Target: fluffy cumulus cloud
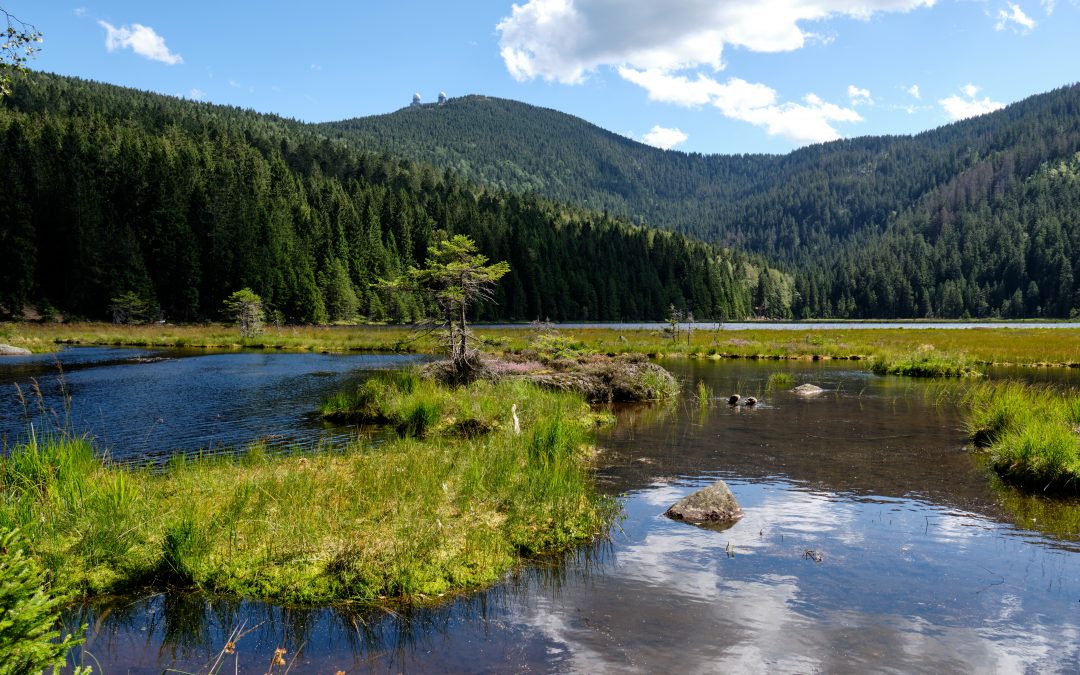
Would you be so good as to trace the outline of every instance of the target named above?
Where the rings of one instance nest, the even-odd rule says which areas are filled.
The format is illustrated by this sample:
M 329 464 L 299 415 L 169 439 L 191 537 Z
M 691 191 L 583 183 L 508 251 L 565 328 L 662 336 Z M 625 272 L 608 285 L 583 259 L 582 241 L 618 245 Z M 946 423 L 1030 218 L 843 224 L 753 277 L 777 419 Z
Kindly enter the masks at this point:
M 130 49 L 135 53 L 148 59 L 173 65 L 183 63 L 181 55 L 170 51 L 166 45 L 164 38 L 152 28 L 135 23 L 130 26 L 125 25 L 118 28 L 105 21 L 98 21 L 98 24 L 106 30 L 106 49 L 110 52 L 126 48 Z
M 782 136 L 798 144 L 804 144 L 834 140 L 841 137 L 831 123 L 836 122 L 858 122 L 863 118 L 854 110 L 826 102 L 814 94 L 807 94 L 801 103 L 787 102 L 781 103 L 776 90 L 759 83 L 751 83 L 739 78 L 730 78 L 724 83 L 699 72 L 693 79 L 659 70 L 640 71 L 624 67 L 618 71 L 623 78 L 644 88 L 650 100 L 685 106 L 711 105 L 727 117 L 763 127 L 770 136 Z
M 814 36 L 799 23 L 841 16 L 866 19 L 879 12 L 905 11 L 934 4 L 934 0 L 765 0 L 761 2 L 717 2 L 713 0 L 684 0 L 678 3 L 661 3 L 649 0 L 531 0 L 523 5 L 514 5 L 512 15 L 499 22 L 501 54 L 512 75 L 522 81 L 538 77 L 568 83 L 579 83 L 589 71 L 603 65 L 626 65 L 641 69 L 677 70 L 705 66 L 718 70 L 723 67 L 722 54 L 725 45 L 735 46 L 758 52 L 780 52 L 800 49 Z
M 804 24 L 836 17 L 867 19 L 880 12 L 902 12 L 933 5 L 935 0 L 765 0 L 755 3 L 708 0 L 684 0 L 678 3 L 662 3 L 651 0 L 531 0 L 514 8 L 498 25 L 501 55 L 510 74 L 521 82 L 536 78 L 576 85 L 600 67 L 614 67 L 622 78 L 645 88 L 650 99 L 686 106 L 714 106 L 727 116 L 751 122 L 800 143 L 830 140 L 840 136 L 830 123 L 860 121 L 859 114 L 808 94 L 800 103 L 780 103 L 773 88 L 735 78 L 720 83 L 713 74 L 724 68 L 723 49 L 734 46 L 753 52 L 783 52 L 797 50 L 817 38 Z
M 920 88 L 918 84 L 914 84 L 907 89 L 907 93 L 912 97 L 916 99 L 921 99 L 921 93 Z
M 666 128 L 656 124 L 652 129 L 643 136 L 644 142 L 655 147 L 666 150 L 671 148 L 684 142 L 688 139 L 688 135 L 677 128 Z
M 961 88 L 962 95 L 953 95 L 939 101 L 948 117 L 953 120 L 960 120 L 984 114 L 998 110 L 1004 107 L 1004 103 L 993 101 L 987 96 L 981 99 L 977 98 L 979 88 L 972 84 L 968 84 Z
M 188 94 L 188 97 L 194 100 L 201 100 L 205 98 L 206 94 L 204 91 L 197 88 L 191 88 Z
M 854 85 L 849 85 L 847 91 L 850 100 L 852 105 L 872 104 L 873 102 L 870 91 L 865 88 L 860 88 Z
M 1011 3 L 1007 3 L 1008 11 L 1004 9 L 999 10 L 995 26 L 995 30 L 1000 31 L 1010 28 L 1024 33 L 1028 32 L 1036 26 L 1036 22 L 1032 19 L 1023 11 L 1019 5 Z M 1052 5 L 1048 12 L 1052 12 Z

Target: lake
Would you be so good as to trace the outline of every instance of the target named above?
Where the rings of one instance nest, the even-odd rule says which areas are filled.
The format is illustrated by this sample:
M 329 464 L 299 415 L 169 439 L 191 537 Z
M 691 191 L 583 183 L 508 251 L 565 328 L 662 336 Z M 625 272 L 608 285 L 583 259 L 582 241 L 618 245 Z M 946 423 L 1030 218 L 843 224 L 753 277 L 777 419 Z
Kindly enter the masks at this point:
M 752 672 L 1076 671 L 1080 666 L 1080 506 L 1022 495 L 993 481 L 979 458 L 967 449 L 959 411 L 935 385 L 909 379 L 873 376 L 850 363 L 663 361 L 684 384 L 684 396 L 672 406 L 619 408 L 617 425 L 601 433 L 598 486 L 621 499 L 623 517 L 608 538 L 574 554 L 528 565 L 489 590 L 430 608 L 393 612 L 355 607 L 285 607 L 182 592 L 100 600 L 71 610 L 67 625 L 90 624 L 86 649 L 106 672 L 159 673 L 167 667 L 195 673 L 211 664 L 235 630 L 242 667 L 264 669 L 278 646 L 297 658 L 291 672 L 376 671 L 492 672 L 519 671 L 710 672 L 727 669 Z M 376 369 L 402 365 L 400 357 L 249 353 L 205 354 L 79 349 L 61 351 L 75 428 L 112 442 L 117 456 L 134 459 L 148 452 L 239 444 L 274 433 L 306 448 L 356 433 L 312 421 L 319 397 Z M 704 529 L 666 519 L 661 513 L 677 499 L 718 478 L 728 481 L 746 517 L 727 530 Z M 768 377 L 779 370 L 827 389 L 813 400 L 767 389 Z M 26 383 L 33 372 L 48 391 L 49 361 L 0 362 L 0 379 Z M 733 392 L 760 398 L 756 408 L 729 407 L 722 400 Z M 699 380 L 711 387 L 717 399 L 700 406 L 691 392 Z M 165 410 L 169 433 L 146 421 Z

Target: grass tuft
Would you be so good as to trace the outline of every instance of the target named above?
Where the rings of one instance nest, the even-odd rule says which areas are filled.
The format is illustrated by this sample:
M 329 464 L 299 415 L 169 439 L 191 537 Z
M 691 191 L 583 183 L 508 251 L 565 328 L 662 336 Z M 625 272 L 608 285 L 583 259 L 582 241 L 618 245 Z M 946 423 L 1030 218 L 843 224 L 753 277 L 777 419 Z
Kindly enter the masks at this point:
M 913 352 L 901 353 L 883 353 L 875 356 L 871 363 L 871 370 L 878 375 L 897 375 L 915 377 L 937 378 L 950 377 L 981 377 L 981 372 L 977 370 L 971 360 L 965 356 L 938 352 L 931 346 L 928 345 Z
M 766 391 L 774 391 L 793 388 L 795 382 L 794 378 L 790 373 L 782 372 L 771 373 L 768 379 L 766 387 Z
M 1080 397 L 1075 394 L 1063 394 L 1050 388 L 1011 382 L 984 384 L 969 391 L 965 401 L 969 407 L 966 422 L 967 431 L 977 444 L 988 449 L 991 467 L 1006 481 L 1038 492 L 1075 494 L 1080 493 L 1080 433 L 1076 415 L 1080 407 Z

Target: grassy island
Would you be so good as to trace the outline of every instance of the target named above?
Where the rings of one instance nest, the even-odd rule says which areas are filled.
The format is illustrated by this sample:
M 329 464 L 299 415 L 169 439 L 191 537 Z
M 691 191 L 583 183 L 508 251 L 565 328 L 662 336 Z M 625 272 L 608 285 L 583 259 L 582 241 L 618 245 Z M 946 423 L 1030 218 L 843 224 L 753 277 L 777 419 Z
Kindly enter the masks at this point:
M 125 468 L 102 461 L 87 441 L 65 436 L 38 438 L 9 449 L 0 467 L 0 529 L 20 528 L 29 543 L 29 553 L 53 573 L 52 585 L 87 595 L 170 585 L 286 602 L 327 603 L 358 601 L 381 603 L 420 602 L 491 583 L 524 559 L 564 551 L 601 535 L 617 511 L 614 501 L 596 494 L 590 478 L 591 432 L 598 419 L 580 394 L 544 390 L 524 381 L 478 382 L 452 391 L 408 372 L 380 379 L 379 417 L 401 420 L 397 436 L 380 443 L 361 441 L 315 453 L 269 456 L 257 445 L 235 456 L 176 459 L 166 467 Z
M 1080 494 L 1080 396 L 1074 392 L 1063 393 L 1052 388 L 1029 385 L 1017 382 L 997 382 L 977 386 L 967 393 L 967 403 L 970 407 L 966 421 L 968 431 L 976 444 L 988 452 L 991 467 L 1006 481 L 1032 491 L 1051 494 Z

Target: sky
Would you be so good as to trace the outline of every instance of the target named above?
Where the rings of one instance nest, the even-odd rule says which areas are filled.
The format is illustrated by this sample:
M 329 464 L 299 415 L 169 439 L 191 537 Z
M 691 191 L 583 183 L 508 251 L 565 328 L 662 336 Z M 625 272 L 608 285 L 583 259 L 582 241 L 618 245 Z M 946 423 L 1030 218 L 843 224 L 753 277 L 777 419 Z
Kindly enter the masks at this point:
M 918 133 L 1080 80 L 1080 0 L 643 0 L 481 0 L 462 2 L 355 0 L 292 2 L 198 2 L 0 0 L 0 7 L 43 32 L 44 40 L 31 68 L 204 101 L 231 105 L 308 121 L 328 121 L 391 112 L 407 105 L 415 92 L 430 103 L 443 91 L 450 97 L 477 94 L 509 98 L 566 112 L 625 136 L 663 148 L 702 153 L 783 153 L 808 144 L 855 136 Z

